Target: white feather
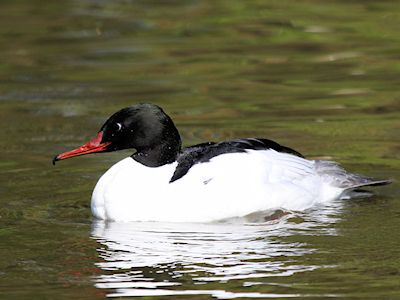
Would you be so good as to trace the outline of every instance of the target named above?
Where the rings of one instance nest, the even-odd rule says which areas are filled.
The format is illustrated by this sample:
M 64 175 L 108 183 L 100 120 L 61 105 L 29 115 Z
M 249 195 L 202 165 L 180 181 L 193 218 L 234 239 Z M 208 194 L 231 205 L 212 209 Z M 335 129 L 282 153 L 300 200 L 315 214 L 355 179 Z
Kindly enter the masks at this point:
M 99 180 L 92 195 L 92 211 L 95 217 L 101 219 L 119 221 L 161 221 L 184 222 L 205 222 L 232 217 L 243 216 L 256 211 L 279 208 L 291 210 L 304 210 L 319 202 L 325 202 L 339 197 L 343 189 L 332 186 L 315 171 L 315 161 L 305 159 L 295 156 L 270 150 L 249 150 L 245 153 L 228 153 L 212 158 L 209 162 L 197 164 L 191 167 L 187 174 L 174 182 L 169 183 L 177 165 L 176 162 L 156 168 L 146 167 L 129 157 L 119 162 L 109 169 Z

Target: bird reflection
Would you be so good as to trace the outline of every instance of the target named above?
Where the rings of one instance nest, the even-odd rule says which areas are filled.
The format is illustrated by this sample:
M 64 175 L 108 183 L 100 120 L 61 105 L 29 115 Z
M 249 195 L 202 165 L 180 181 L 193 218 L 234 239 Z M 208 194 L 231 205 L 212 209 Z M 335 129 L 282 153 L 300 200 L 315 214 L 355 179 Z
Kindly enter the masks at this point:
M 96 288 L 111 290 L 109 296 L 126 296 L 199 295 L 205 294 L 220 298 L 251 297 L 263 297 L 261 293 L 233 293 L 228 291 L 227 281 L 241 280 L 243 287 L 264 284 L 266 279 L 292 275 L 299 272 L 311 271 L 322 266 L 307 265 L 300 259 L 305 255 L 313 253 L 316 249 L 304 242 L 294 241 L 293 237 L 308 234 L 336 234 L 334 228 L 331 224 L 337 222 L 332 211 L 337 212 L 337 207 L 325 207 L 322 211 L 308 212 L 302 215 L 289 212 L 262 213 L 217 223 L 176 223 L 138 222 L 126 223 L 94 221 L 91 236 L 99 243 L 98 252 L 100 261 L 96 263 L 102 274 L 94 278 Z M 215 290 L 215 282 L 220 287 Z M 206 288 L 212 285 L 212 289 Z

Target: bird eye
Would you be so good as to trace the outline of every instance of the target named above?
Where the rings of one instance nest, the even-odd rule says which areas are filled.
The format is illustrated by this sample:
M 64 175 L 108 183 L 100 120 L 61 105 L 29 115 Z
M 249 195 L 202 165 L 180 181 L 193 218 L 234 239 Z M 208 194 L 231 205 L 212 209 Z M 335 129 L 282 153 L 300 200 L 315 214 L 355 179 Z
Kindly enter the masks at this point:
M 122 129 L 122 125 L 120 123 L 116 123 L 117 129 L 117 131 L 120 131 Z

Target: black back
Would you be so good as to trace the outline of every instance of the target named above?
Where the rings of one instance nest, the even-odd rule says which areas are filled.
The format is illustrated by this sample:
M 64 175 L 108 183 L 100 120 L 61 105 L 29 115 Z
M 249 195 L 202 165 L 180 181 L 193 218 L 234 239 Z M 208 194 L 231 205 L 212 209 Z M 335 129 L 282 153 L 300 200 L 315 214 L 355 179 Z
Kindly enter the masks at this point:
M 300 157 L 304 157 L 300 153 L 290 148 L 281 145 L 271 140 L 259 138 L 247 138 L 245 139 L 240 139 L 215 143 L 216 142 L 208 142 L 184 148 L 177 158 L 178 165 L 170 181 L 171 183 L 183 177 L 193 165 L 210 161 L 212 158 L 225 153 L 239 153 L 246 152 L 246 150 L 265 150 L 272 149 L 276 151 L 292 154 Z

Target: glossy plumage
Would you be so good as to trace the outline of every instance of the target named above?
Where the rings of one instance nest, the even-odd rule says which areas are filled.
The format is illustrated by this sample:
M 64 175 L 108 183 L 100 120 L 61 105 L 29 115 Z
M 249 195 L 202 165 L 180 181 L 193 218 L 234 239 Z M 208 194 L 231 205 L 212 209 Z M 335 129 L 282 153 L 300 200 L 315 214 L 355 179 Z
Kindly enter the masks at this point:
M 93 214 L 96 218 L 115 221 L 150 221 L 205 222 L 246 215 L 258 211 L 274 209 L 304 210 L 317 204 L 351 196 L 351 192 L 362 186 L 388 184 L 388 180 L 377 180 L 347 172 L 337 164 L 329 161 L 307 160 L 301 154 L 294 150 L 267 139 L 254 138 L 220 142 L 209 142 L 181 149 L 181 141 L 178 131 L 170 118 L 157 106 L 149 104 L 139 104 L 119 111 L 109 118 L 92 141 L 76 149 L 56 156 L 54 161 L 95 152 L 104 152 L 130 148 L 137 149 L 134 154 L 111 167 L 99 180 L 93 192 L 91 205 Z

